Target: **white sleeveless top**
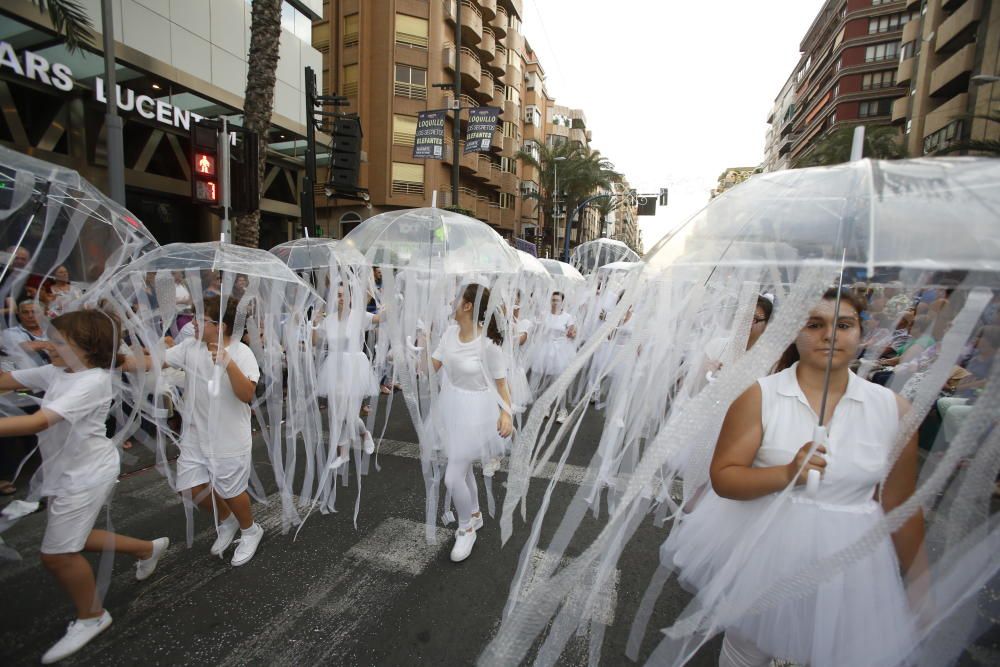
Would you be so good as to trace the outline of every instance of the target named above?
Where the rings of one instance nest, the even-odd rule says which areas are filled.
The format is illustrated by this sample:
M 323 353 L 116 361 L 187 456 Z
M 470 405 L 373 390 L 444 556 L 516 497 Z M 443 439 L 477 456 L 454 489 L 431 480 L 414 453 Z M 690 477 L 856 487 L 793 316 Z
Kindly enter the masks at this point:
M 836 407 L 829 424 L 828 464 L 814 502 L 834 506 L 858 506 L 857 510 L 871 509 L 876 487 L 883 477 L 899 426 L 899 411 L 895 394 L 888 389 L 862 379 L 850 372 L 846 392 Z M 797 363 L 788 369 L 758 380 L 762 393 L 761 413 L 763 429 L 762 443 L 753 463 L 755 467 L 784 465 L 792 461 L 797 451 L 813 438 L 813 431 L 818 419 L 798 383 L 796 375 Z M 804 492 L 804 485 L 795 489 L 794 500 L 809 501 Z

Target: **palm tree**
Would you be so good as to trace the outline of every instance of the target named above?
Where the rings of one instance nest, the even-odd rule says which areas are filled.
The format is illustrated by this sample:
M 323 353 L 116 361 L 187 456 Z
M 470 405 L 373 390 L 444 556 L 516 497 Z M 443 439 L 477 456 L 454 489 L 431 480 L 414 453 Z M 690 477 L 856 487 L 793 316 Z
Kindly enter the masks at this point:
M 812 150 L 795 162 L 794 168 L 821 166 L 829 166 L 850 161 L 854 127 L 841 127 L 818 141 Z M 906 157 L 906 152 L 899 140 L 899 132 L 896 128 L 887 126 L 866 127 L 863 157 L 875 159 L 898 159 Z
M 979 153 L 991 157 L 1000 157 L 1000 140 L 990 139 L 975 140 L 971 139 L 958 141 L 936 151 L 934 155 L 943 155 L 963 151 Z M 994 123 L 1000 124 L 1000 110 L 995 110 L 986 114 L 970 114 L 959 117 L 969 120 L 980 119 Z
M 262 194 L 268 143 L 268 132 L 272 115 L 281 29 L 281 0 L 252 0 L 251 38 L 247 67 L 247 81 L 244 104 L 244 126 L 248 131 L 256 132 L 259 138 L 258 163 L 258 191 Z M 259 208 L 250 213 L 234 219 L 234 240 L 238 245 L 257 247 L 259 243 L 260 212 Z
M 29 0 L 43 13 L 47 12 L 57 32 L 63 34 L 66 38 L 66 45 L 69 51 L 73 52 L 83 46 L 93 46 L 93 36 L 91 32 L 94 27 L 89 17 L 77 0 Z
M 566 207 L 567 215 L 571 216 L 581 202 L 599 191 L 610 191 L 613 183 L 619 182 L 623 176 L 614 170 L 614 165 L 598 151 L 586 146 L 577 148 L 571 160 L 568 161 L 569 172 L 566 183 Z
M 569 174 L 570 161 L 575 152 L 575 146 L 565 143 L 555 145 L 539 144 L 537 158 L 533 153 L 522 149 L 515 155 L 521 162 L 538 170 L 539 174 L 539 188 L 537 192 L 527 192 L 523 194 L 524 199 L 535 200 L 542 213 L 542 227 L 541 231 L 544 235 L 545 228 L 554 229 L 554 205 L 557 199 L 555 191 L 555 181 L 558 176 L 560 191 L 565 192 L 566 179 Z

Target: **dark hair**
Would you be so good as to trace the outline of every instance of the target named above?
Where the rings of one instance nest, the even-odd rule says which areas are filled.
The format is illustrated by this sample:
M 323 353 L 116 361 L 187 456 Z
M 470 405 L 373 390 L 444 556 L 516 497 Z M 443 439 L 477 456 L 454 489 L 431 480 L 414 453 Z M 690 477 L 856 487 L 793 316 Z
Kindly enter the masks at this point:
M 490 290 L 485 286 L 475 283 L 470 283 L 463 289 L 462 299 L 465 303 L 469 303 L 475 307 L 477 295 L 479 299 L 479 306 L 474 320 L 481 325 L 486 325 L 486 334 L 488 338 L 498 345 L 502 345 L 504 339 L 502 331 L 499 327 L 495 313 L 490 316 L 488 325 L 485 321 L 487 314 L 488 305 L 490 297 Z
M 557 295 L 563 300 L 565 300 L 565 296 L 562 292 L 558 291 L 554 291 L 551 296 L 555 296 Z
M 854 308 L 858 316 L 860 325 L 861 320 L 860 316 L 865 311 L 866 303 L 862 298 L 855 294 L 853 290 L 842 288 L 840 292 L 841 303 L 848 303 Z M 799 351 L 793 341 L 786 349 L 779 360 L 775 372 L 779 372 L 790 367 L 800 359 Z M 838 295 L 838 288 L 830 288 L 822 295 L 822 300 L 836 300 Z
M 762 296 L 757 296 L 756 308 L 760 308 L 764 313 L 765 322 L 769 322 L 773 312 L 773 303 L 768 299 Z
M 88 363 L 93 367 L 110 368 L 117 355 L 121 340 L 121 323 L 117 316 L 102 310 L 80 310 L 62 314 L 51 320 L 51 326 L 58 330 L 60 334 L 69 339 L 85 353 Z
M 235 328 L 235 323 L 237 307 L 237 301 L 233 298 L 228 299 L 225 312 L 221 312 L 221 297 L 217 296 L 211 296 L 205 298 L 203 302 L 205 317 L 225 325 L 226 329 L 226 335 L 232 335 Z

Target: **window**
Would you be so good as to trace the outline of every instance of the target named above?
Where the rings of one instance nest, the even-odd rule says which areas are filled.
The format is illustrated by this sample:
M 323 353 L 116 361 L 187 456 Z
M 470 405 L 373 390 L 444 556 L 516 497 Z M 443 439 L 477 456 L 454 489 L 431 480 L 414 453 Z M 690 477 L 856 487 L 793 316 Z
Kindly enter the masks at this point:
M 895 87 L 896 83 L 895 79 L 896 75 L 896 70 L 884 70 L 882 71 L 865 74 L 862 81 L 862 90 L 868 90 Z
M 521 98 L 520 93 L 518 89 L 512 86 L 506 86 L 505 98 L 506 100 L 514 102 L 519 105 L 521 104 Z
M 517 162 L 515 158 L 500 157 L 500 167 L 501 171 L 506 173 L 517 174 Z
M 416 195 L 420 196 L 424 196 L 424 165 L 398 162 L 392 162 L 392 194 Z
M 353 47 L 359 45 L 359 14 L 356 13 L 344 16 L 343 31 L 343 43 L 344 47 Z
M 425 100 L 427 97 L 427 70 L 423 69 L 401 64 L 396 64 L 395 69 L 395 76 L 394 95 L 412 99 Z
M 864 118 L 889 115 L 891 113 L 892 99 L 882 99 L 865 102 L 861 102 L 859 106 L 859 117 Z
M 924 138 L 924 153 L 930 153 L 944 148 L 959 140 L 963 132 L 964 124 L 964 120 L 956 120 L 943 128 Z
M 511 122 L 505 121 L 502 124 L 502 134 L 504 137 L 515 138 L 517 133 L 515 124 Z
M 894 42 L 886 42 L 866 47 L 866 62 L 878 62 L 886 60 L 895 59 L 899 52 L 900 42 L 896 41 Z
M 516 202 L 516 197 L 514 194 L 504 193 L 500 193 L 499 198 L 499 203 L 501 208 L 506 209 L 514 209 Z
M 869 24 L 868 33 L 873 34 L 884 33 L 899 30 L 911 20 L 911 14 L 904 12 L 878 17 L 873 17 L 869 19 Z
M 537 106 L 533 105 L 529 105 L 526 109 L 525 121 L 526 125 L 541 126 L 541 113 Z
M 872 0 L 872 6 L 878 6 L 886 4 L 891 4 L 889 3 L 896 1 L 894 0 Z
M 415 137 L 417 125 L 417 117 L 395 114 L 393 116 L 393 145 L 413 146 L 415 141 Z
M 343 76 L 341 84 L 341 94 L 349 97 L 358 95 L 359 87 L 359 64 L 349 64 L 343 66 Z
M 396 45 L 427 50 L 428 44 L 428 20 L 397 13 L 395 16 L 395 41 Z
M 901 47 L 900 54 L 900 60 L 905 60 L 919 54 L 920 52 L 921 39 L 919 39 L 906 43 Z
M 522 147 L 523 152 L 531 155 L 534 160 L 540 161 L 540 147 L 538 143 L 534 141 L 530 140 L 524 143 Z

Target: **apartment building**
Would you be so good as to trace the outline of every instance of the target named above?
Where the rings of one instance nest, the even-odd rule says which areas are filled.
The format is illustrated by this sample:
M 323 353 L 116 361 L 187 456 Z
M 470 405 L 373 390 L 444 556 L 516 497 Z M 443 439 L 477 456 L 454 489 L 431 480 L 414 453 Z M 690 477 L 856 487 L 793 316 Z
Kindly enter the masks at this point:
M 561 246 L 563 234 L 543 227 L 545 219 L 528 193 L 539 191 L 539 174 L 516 158 L 518 151 L 537 152 L 539 145 L 571 140 L 589 146 L 590 134 L 583 111 L 557 106 L 545 87 L 545 70 L 521 31 L 522 0 L 397 0 L 395 0 L 325 0 L 322 20 L 313 24 L 313 45 L 323 54 L 322 77 L 325 88 L 348 98 L 349 105 L 340 110 L 359 114 L 364 134 L 360 186 L 370 190 L 370 207 L 359 202 L 326 198 L 321 192 L 325 174 L 322 165 L 318 172 L 317 221 L 322 233 L 338 238 L 371 215 L 400 208 L 455 204 L 491 226 L 508 239 L 521 238 L 545 247 L 538 254 L 552 253 Z M 449 108 L 454 92 L 437 86 L 455 83 L 455 62 L 459 62 L 461 107 L 494 106 L 502 110 L 490 152 L 460 155 L 460 187 L 457 201 L 452 201 L 453 122 L 451 113 L 446 122 L 444 160 L 419 160 L 411 158 L 419 111 Z M 589 210 L 578 238 L 596 237 L 601 230 Z M 456 48 L 456 19 L 460 16 L 461 41 Z M 464 137 L 468 114 L 463 111 L 459 126 Z
M 117 107 L 123 123 L 126 205 L 162 243 L 219 239 L 220 221 L 217 212 L 191 202 L 190 125 L 199 117 L 238 116 L 242 113 L 250 35 L 251 9 L 250 0 L 111 0 L 117 66 Z M 5 0 L 0 7 L 0 48 L 5 54 L 0 65 L 0 97 L 3 109 L 0 142 L 5 146 L 75 170 L 105 192 L 109 191 L 104 129 L 106 101 L 111 95 L 104 83 L 100 0 L 80 0 L 80 6 L 95 26 L 93 47 L 71 52 L 47 15 L 29 0 Z M 284 1 L 270 141 L 261 206 L 260 246 L 267 248 L 291 238 L 300 226 L 300 195 L 304 169 L 300 148 L 305 135 L 304 66 L 321 67 L 321 54 L 311 46 L 312 21 L 322 9 L 321 0 Z
M 907 8 L 921 8 L 921 17 L 906 26 L 902 35 L 901 59 L 896 72 L 896 80 L 908 89 L 908 94 L 894 101 L 891 120 L 902 128 L 908 156 L 917 156 L 932 153 L 960 140 L 1000 140 L 1000 125 L 980 119 L 970 119 L 970 115 L 985 115 L 1000 104 L 1000 12 L 1000 6 L 988 0 L 914 0 L 906 2 Z
M 783 88 L 769 117 L 768 155 L 764 166 L 773 169 L 793 163 L 809 152 L 816 142 L 837 128 L 862 124 L 867 126 L 892 124 L 894 101 L 906 95 L 906 89 L 897 79 L 898 64 L 904 41 L 904 32 L 910 23 L 920 18 L 920 3 L 903 0 L 827 0 L 800 43 L 801 59 Z

